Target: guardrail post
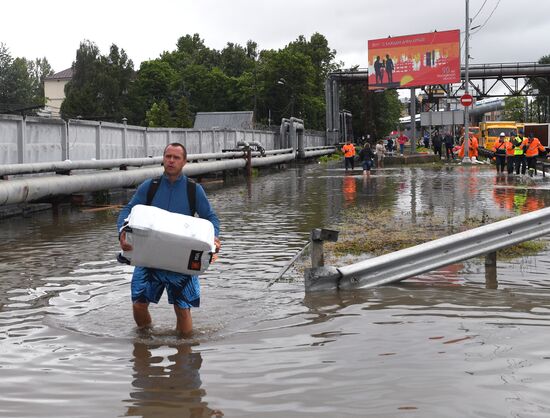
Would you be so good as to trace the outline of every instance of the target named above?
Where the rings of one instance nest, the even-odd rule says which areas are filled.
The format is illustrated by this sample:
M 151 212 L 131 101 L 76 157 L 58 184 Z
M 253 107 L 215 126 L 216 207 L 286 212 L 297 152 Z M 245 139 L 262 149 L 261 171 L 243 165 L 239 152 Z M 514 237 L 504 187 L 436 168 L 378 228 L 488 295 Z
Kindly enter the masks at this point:
M 496 252 L 492 252 L 485 255 L 485 271 L 486 289 L 495 289 L 498 287 L 497 274 L 497 265 L 496 267 L 497 254 Z
M 492 267 L 496 267 L 497 254 L 496 252 L 492 252 L 485 255 L 485 266 Z
M 323 241 L 329 241 L 336 242 L 338 238 L 338 231 L 318 228 L 312 230 L 310 235 L 311 241 L 311 258 L 312 268 L 323 267 L 324 265 L 324 258 Z

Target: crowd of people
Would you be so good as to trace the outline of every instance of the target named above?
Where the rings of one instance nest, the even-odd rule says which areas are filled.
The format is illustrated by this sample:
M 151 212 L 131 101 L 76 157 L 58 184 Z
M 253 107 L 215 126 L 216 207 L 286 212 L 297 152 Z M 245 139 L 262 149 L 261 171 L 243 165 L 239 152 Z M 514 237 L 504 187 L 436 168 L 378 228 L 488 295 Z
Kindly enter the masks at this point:
M 497 174 L 503 174 L 506 167 L 506 172 L 510 175 L 515 172 L 516 175 L 528 173 L 532 178 L 536 173 L 536 163 L 538 155 L 547 152 L 538 139 L 531 132 L 526 138 L 522 129 L 519 129 L 517 134 L 513 133 L 507 141 L 504 131 L 500 133 L 499 138 L 495 143 L 492 150 L 496 165 Z
M 546 153 L 546 149 L 536 137 L 531 133 L 525 138 L 523 129 L 519 129 L 516 133 L 514 130 L 508 139 L 503 131 L 491 150 L 493 154 L 491 159 L 495 162 L 497 173 L 519 174 L 532 176 L 536 175 L 536 162 L 539 155 Z M 404 156 L 404 148 L 409 139 L 404 133 L 400 132 L 393 138 L 388 138 L 385 142 L 381 140 L 372 145 L 368 142 L 364 143 L 357 157 L 355 147 L 350 139 L 341 149 L 344 154 L 346 172 L 350 167 L 353 171 L 355 157 L 361 161 L 364 175 L 369 175 L 372 167 L 384 168 L 384 158 L 387 154 L 395 155 L 398 146 L 400 155 Z M 479 141 L 476 135 L 470 133 L 467 148 L 464 139 L 464 130 L 456 143 L 452 131 L 445 131 L 442 136 L 438 129 L 431 134 L 427 131 L 423 134 L 422 143 L 426 149 L 432 149 L 435 155 L 443 160 L 443 147 L 445 147 L 445 160 L 464 159 L 466 147 L 471 162 L 479 159 Z

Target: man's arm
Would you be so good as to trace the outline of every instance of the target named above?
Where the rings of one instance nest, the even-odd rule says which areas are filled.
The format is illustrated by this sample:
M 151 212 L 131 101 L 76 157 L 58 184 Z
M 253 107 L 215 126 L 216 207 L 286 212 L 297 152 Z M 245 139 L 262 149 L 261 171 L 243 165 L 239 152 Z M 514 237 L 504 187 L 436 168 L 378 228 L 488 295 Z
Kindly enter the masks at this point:
M 126 242 L 126 236 L 125 232 L 121 230 L 127 217 L 128 217 L 133 207 L 139 204 L 145 204 L 147 199 L 147 191 L 149 187 L 151 180 L 147 180 L 139 186 L 134 195 L 128 204 L 123 207 L 120 212 L 117 221 L 117 228 L 119 236 L 120 245 L 123 251 L 131 251 L 132 249 L 131 245 Z

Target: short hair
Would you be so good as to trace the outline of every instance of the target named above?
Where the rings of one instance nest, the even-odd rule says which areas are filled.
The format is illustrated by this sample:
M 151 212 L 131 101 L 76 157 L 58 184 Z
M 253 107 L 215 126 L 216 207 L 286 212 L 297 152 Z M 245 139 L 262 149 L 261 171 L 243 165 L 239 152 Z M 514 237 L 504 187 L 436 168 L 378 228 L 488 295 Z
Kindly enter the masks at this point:
M 178 142 L 174 142 L 169 144 L 165 147 L 165 148 L 163 152 L 163 156 L 165 155 L 167 148 L 171 146 L 174 147 L 178 147 L 182 148 L 183 152 L 183 156 L 184 160 L 187 160 L 187 153 L 186 149 L 184 145 Z

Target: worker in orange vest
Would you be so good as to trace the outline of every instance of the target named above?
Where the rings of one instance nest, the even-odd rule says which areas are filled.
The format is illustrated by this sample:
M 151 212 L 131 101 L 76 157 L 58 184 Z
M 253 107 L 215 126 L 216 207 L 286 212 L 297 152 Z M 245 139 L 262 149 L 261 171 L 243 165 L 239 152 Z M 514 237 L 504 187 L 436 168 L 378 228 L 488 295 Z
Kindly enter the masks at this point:
M 505 141 L 505 133 L 501 132 L 498 139 L 495 143 L 492 150 L 494 153 L 494 158 L 495 156 L 497 174 L 501 173 L 502 174 L 504 173 L 504 169 L 506 160 L 506 148 L 507 144 Z
M 468 155 L 471 160 L 474 156 L 477 160 L 478 154 L 478 148 L 479 146 L 477 138 L 475 136 L 471 135 L 469 138 L 468 143 L 469 141 L 468 148 Z M 461 158 L 465 157 L 464 156 L 464 139 L 462 136 L 460 150 L 459 148 L 458 155 Z
M 345 161 L 345 170 L 347 171 L 349 166 L 353 171 L 354 167 L 354 161 L 356 153 L 354 145 L 351 143 L 351 139 L 348 139 L 345 145 L 341 149 L 344 155 Z
M 516 135 L 515 131 L 511 131 L 508 140 L 506 140 L 506 154 L 507 172 L 510 176 L 513 173 L 514 169 L 514 146 L 511 139 L 515 138 L 515 134 Z
M 516 175 L 520 175 L 520 168 L 522 176 L 526 173 L 525 154 L 525 150 L 527 143 L 527 138 L 524 138 L 522 129 L 519 129 L 516 138 L 510 138 L 510 142 L 512 143 L 514 151 L 514 164 Z
M 539 152 L 544 152 L 545 148 L 541 144 L 539 139 L 534 137 L 533 133 L 529 133 L 528 139 L 526 145 L 525 155 L 528 169 L 529 176 L 533 177 L 536 173 L 536 162 Z

